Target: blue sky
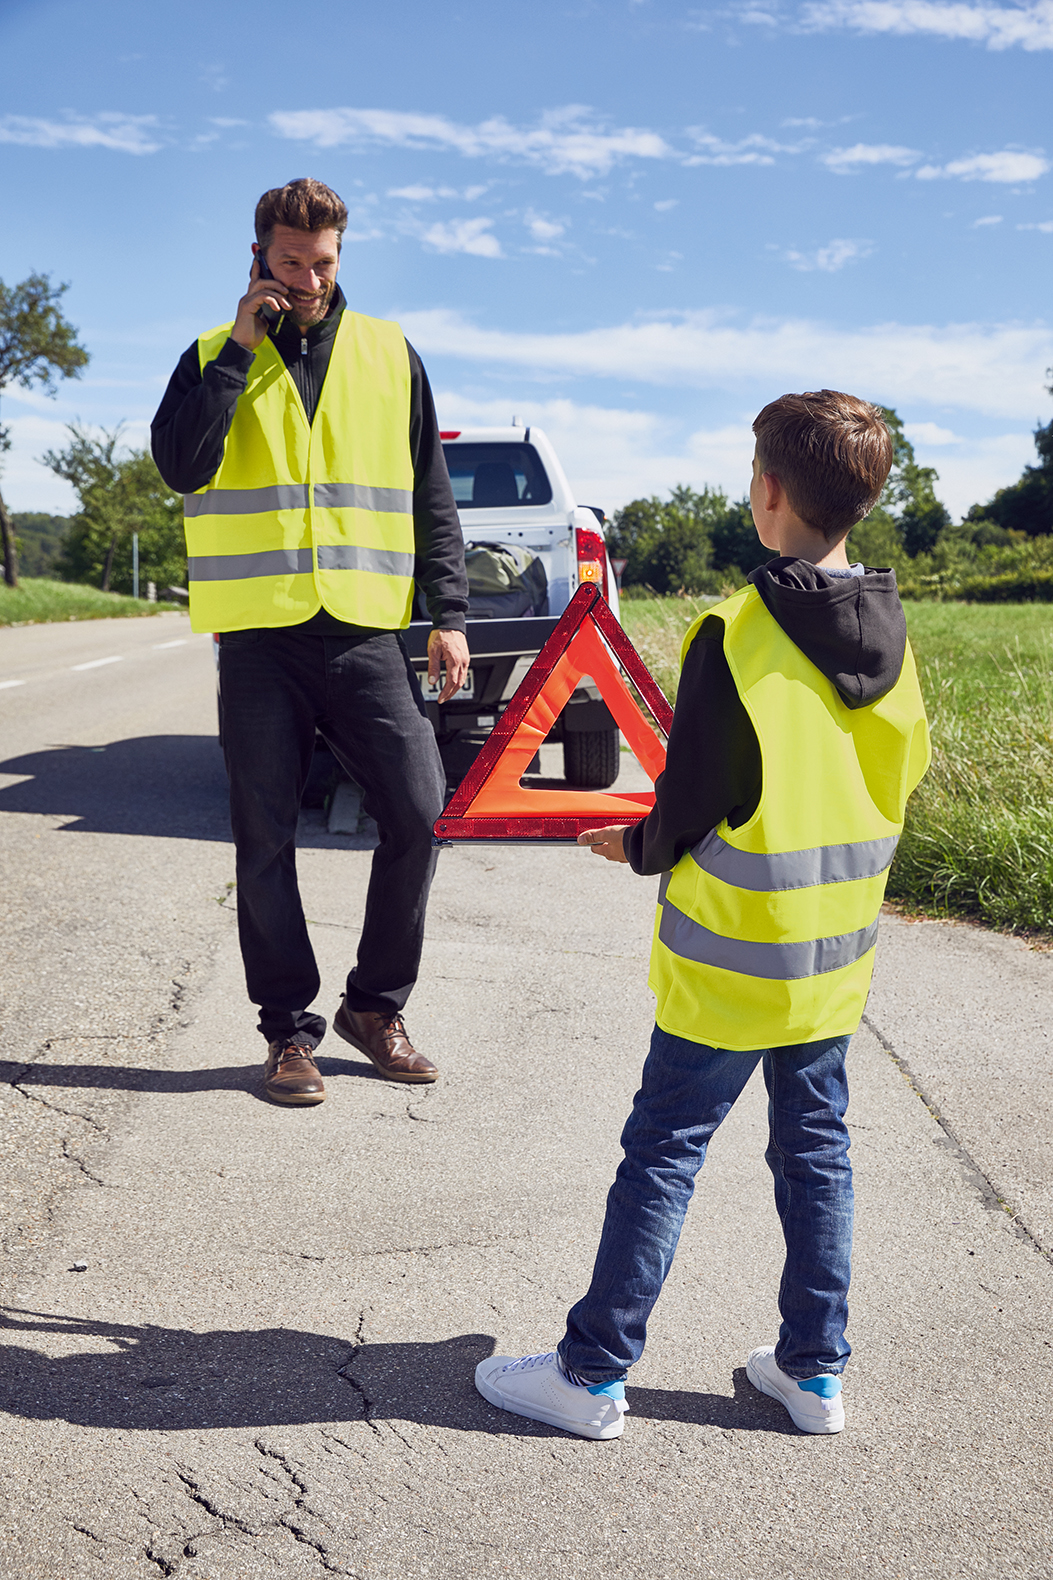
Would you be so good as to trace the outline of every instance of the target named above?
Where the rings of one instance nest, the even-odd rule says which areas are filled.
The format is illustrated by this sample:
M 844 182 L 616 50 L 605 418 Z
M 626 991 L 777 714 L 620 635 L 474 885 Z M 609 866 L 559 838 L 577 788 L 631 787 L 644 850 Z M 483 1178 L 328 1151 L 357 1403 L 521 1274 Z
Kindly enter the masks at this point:
M 896 407 L 956 514 L 1016 477 L 1033 455 L 1031 428 L 1052 411 L 1043 376 L 1053 361 L 1053 91 L 1053 0 L 1011 5 L 935 0 L 784 0 L 711 6 L 666 0 L 456 0 L 446 5 L 358 3 L 305 10 L 261 0 L 150 8 L 117 0 L 0 0 L 4 92 L 0 113 L 0 275 L 9 285 L 38 269 L 71 283 L 65 305 L 93 360 L 55 399 L 8 389 L 0 411 L 14 438 L 1 483 L 12 509 L 73 509 L 71 492 L 36 461 L 74 418 L 143 439 L 173 365 L 198 332 L 231 317 L 247 277 L 253 204 L 264 188 L 310 173 L 339 190 L 351 212 L 340 281 L 355 308 L 399 320 L 425 359 L 445 426 L 531 420 L 553 436 L 581 501 L 607 507 L 684 482 L 745 491 L 755 411 L 783 390 L 837 386 Z

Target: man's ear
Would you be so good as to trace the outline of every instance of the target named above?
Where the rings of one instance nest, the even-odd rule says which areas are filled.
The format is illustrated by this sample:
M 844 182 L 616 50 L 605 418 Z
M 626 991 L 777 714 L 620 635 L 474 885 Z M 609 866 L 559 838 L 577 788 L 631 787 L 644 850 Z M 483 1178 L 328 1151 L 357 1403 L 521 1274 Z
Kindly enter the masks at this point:
M 764 504 L 766 511 L 770 513 L 776 510 L 783 496 L 782 486 L 777 475 L 770 472 L 766 472 L 761 475 L 764 489 Z

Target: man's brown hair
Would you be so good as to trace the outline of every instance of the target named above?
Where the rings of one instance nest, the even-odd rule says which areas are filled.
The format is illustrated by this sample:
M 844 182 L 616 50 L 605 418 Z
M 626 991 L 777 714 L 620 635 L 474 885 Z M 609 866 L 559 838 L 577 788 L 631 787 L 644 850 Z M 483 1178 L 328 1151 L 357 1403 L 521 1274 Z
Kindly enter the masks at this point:
M 257 242 L 265 250 L 271 245 L 276 224 L 311 233 L 327 229 L 336 230 L 339 245 L 348 221 L 347 207 L 339 196 L 324 184 L 312 178 L 300 178 L 263 193 L 255 209 L 255 230 Z
M 753 423 L 760 471 L 776 475 L 796 516 L 831 542 L 839 539 L 868 514 L 878 500 L 892 464 L 892 440 L 879 407 L 838 391 L 823 390 L 783 396 L 765 406 Z

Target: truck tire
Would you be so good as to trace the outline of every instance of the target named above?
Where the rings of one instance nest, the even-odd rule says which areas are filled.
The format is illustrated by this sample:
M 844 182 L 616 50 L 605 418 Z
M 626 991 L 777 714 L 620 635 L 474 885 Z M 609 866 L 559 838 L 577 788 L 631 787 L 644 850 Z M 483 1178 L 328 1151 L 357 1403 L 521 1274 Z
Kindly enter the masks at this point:
M 618 776 L 620 764 L 620 734 L 617 728 L 594 731 L 565 731 L 563 745 L 564 776 L 568 784 L 584 788 L 606 789 L 613 785 Z

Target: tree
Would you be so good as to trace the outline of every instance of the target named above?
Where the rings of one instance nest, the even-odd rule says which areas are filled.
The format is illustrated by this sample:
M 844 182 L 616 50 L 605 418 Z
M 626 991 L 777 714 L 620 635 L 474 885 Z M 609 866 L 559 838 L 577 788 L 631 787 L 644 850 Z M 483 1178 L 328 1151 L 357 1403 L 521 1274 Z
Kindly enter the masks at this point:
M 941 535 L 950 525 L 951 517 L 934 492 L 939 473 L 933 468 L 919 466 L 900 419 L 894 409 L 881 407 L 893 444 L 893 461 L 887 482 L 875 507 L 851 533 L 848 546 L 849 553 L 869 564 L 905 569 L 907 560 L 932 551 Z
M 758 543 L 746 500 L 732 505 L 722 490 L 705 487 L 699 492 L 686 485 L 677 485 L 665 503 L 656 496 L 632 501 L 616 513 L 608 539 L 608 553 L 628 561 L 623 577 L 623 585 L 648 585 L 659 593 L 714 591 L 720 586 L 720 570 L 733 567 L 747 570 L 771 557 Z
M 1039 424 L 1033 432 L 1038 458 L 1038 465 L 1029 465 L 1016 483 L 999 490 L 987 504 L 973 506 L 965 518 L 967 522 L 993 523 L 1009 532 L 1023 532 L 1032 537 L 1053 533 L 1053 420 L 1046 424 Z M 1046 376 L 1053 381 L 1053 368 L 1047 370 Z M 1053 382 L 1046 388 L 1053 396 Z
M 97 583 L 103 591 L 132 591 L 131 540 L 133 532 L 139 533 L 140 576 L 162 585 L 183 583 L 186 569 L 181 502 L 164 483 L 147 449 L 131 449 L 120 455 L 121 427 L 96 437 L 77 424 L 67 425 L 72 440 L 64 450 L 46 452 L 42 462 L 74 486 L 81 508 L 71 521 L 59 561 L 59 570 L 65 580 Z
M 0 393 L 12 382 L 26 389 L 36 382 L 49 396 L 56 394 L 57 378 L 77 377 L 89 360 L 89 353 L 76 341 L 76 329 L 61 315 L 58 304 L 68 285 L 52 286 L 49 275 L 32 274 L 19 284 L 9 288 L 0 280 Z M 10 588 L 18 585 L 17 551 L 10 519 L 0 495 L 0 534 L 3 540 L 4 578 Z M 8 431 L 0 426 L 0 454 L 10 446 Z
M 934 468 L 920 466 L 916 463 L 912 445 L 906 437 L 901 420 L 892 408 L 881 408 L 893 440 L 893 464 L 878 507 L 891 517 L 899 533 L 906 553 L 912 558 L 933 548 L 942 530 L 950 524 L 950 514 L 936 497 L 934 487 L 939 475 Z

